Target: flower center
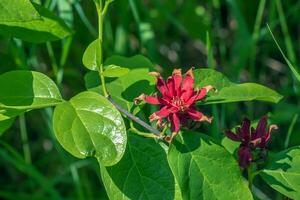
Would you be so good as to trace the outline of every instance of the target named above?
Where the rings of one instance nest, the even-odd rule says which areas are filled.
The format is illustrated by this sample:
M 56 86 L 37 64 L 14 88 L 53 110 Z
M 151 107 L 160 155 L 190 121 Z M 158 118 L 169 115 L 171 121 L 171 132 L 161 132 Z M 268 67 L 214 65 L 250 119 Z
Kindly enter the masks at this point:
M 185 112 L 187 108 L 186 104 L 185 104 L 184 100 L 180 99 L 182 98 L 177 97 L 173 97 L 171 101 L 171 102 L 174 106 L 178 107 L 181 112 Z

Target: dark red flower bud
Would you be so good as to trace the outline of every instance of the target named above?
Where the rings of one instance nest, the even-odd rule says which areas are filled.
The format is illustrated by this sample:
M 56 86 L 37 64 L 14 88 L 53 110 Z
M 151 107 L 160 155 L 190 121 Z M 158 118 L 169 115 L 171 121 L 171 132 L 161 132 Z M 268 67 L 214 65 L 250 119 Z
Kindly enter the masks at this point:
M 251 151 L 253 151 L 258 148 L 263 149 L 267 148 L 266 147 L 267 142 L 270 140 L 271 136 L 271 130 L 279 128 L 275 125 L 270 125 L 268 129 L 267 126 L 267 118 L 268 117 L 264 116 L 259 121 L 256 128 L 251 127 L 251 123 L 250 120 L 245 118 L 242 123 L 240 127 L 236 128 L 236 133 L 231 132 L 233 131 L 227 130 L 226 133 L 227 137 L 234 141 L 242 142 L 241 143 L 238 151 L 239 163 L 240 167 L 244 169 L 248 167 L 252 160 L 252 156 Z

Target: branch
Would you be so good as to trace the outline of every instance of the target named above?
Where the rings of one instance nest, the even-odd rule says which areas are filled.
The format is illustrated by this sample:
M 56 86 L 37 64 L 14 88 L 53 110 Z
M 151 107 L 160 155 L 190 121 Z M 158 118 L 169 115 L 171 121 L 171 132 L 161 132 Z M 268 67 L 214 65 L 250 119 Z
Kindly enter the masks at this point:
M 128 111 L 124 109 L 109 96 L 106 98 L 122 113 L 127 117 L 135 122 L 139 124 L 143 127 L 148 130 L 152 133 L 156 135 L 157 135 L 160 139 L 162 135 L 160 131 L 146 123 L 142 120 L 129 112 Z

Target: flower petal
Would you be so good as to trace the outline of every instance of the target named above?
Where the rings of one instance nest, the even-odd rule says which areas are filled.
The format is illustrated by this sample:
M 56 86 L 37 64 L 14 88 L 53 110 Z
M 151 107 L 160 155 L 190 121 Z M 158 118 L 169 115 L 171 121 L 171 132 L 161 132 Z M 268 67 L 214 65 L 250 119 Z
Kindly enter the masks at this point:
M 244 169 L 248 167 L 252 160 L 252 157 L 251 152 L 249 148 L 245 146 L 240 146 L 238 152 L 239 164 L 242 169 Z
M 161 104 L 161 103 L 158 98 L 159 97 L 151 96 L 146 96 L 145 99 L 146 102 L 150 104 L 158 105 Z
M 194 93 L 194 78 L 193 73 L 191 68 L 186 74 L 182 84 L 181 98 L 185 101 L 188 101 Z
M 196 121 L 208 121 L 206 122 L 210 123 L 212 122 L 212 118 L 210 118 L 206 116 L 202 113 L 192 108 L 193 109 L 189 109 L 187 112 L 187 114 L 189 117 L 190 118 Z
M 168 77 L 167 82 L 167 86 L 170 96 L 171 97 L 172 97 L 176 96 L 175 91 L 175 85 L 173 77 Z
M 228 131 L 225 131 L 227 137 L 232 140 L 235 141 L 241 141 L 240 137 L 238 137 L 240 136 L 234 133 L 230 130 L 226 130 Z
M 267 116 L 263 116 L 259 121 L 256 128 L 255 133 L 252 137 L 253 137 L 252 139 L 260 138 L 264 136 L 266 134 L 267 120 Z
M 150 122 L 151 122 L 155 120 L 159 120 L 159 119 L 167 117 L 171 112 L 170 109 L 169 110 L 167 106 L 162 107 L 159 111 L 158 111 L 149 116 Z
M 187 112 L 187 114 L 189 117 L 190 118 L 197 121 L 201 121 L 199 120 L 203 117 L 203 113 L 200 112 L 194 109 L 189 109 Z
M 278 127 L 277 125 L 270 125 L 268 132 L 260 139 L 262 140 L 260 146 L 261 148 L 265 148 L 265 147 L 267 143 L 270 139 L 271 137 L 271 133 L 274 128 L 275 130 L 279 128 Z
M 202 88 L 201 89 L 198 93 L 198 95 L 196 99 L 196 101 L 202 100 L 204 97 L 205 99 L 205 97 L 210 90 L 214 89 L 214 87 L 210 85 L 206 86 Z
M 201 99 L 205 98 L 206 95 L 209 90 L 213 89 L 213 87 L 211 86 L 207 86 L 203 88 L 202 89 L 197 91 L 198 92 L 193 92 L 194 94 L 187 100 L 186 101 L 186 105 L 189 106 L 193 105 L 196 101 L 203 100 Z M 182 96 L 181 98 L 183 98 Z
M 134 104 L 137 105 L 144 101 L 145 101 L 146 97 L 146 95 L 145 94 L 141 94 L 141 95 L 135 98 L 134 99 Z
M 178 96 L 179 98 L 181 91 L 181 86 L 182 78 L 181 69 L 174 69 L 172 75 L 174 82 L 174 89 L 177 97 Z
M 250 140 L 251 138 L 250 139 L 251 134 L 250 136 L 250 131 L 251 121 L 249 119 L 245 118 L 242 123 L 240 130 L 241 135 L 244 141 L 246 142 L 250 142 Z
M 157 78 L 157 84 L 156 82 L 157 88 L 164 97 L 169 96 L 170 96 L 168 89 L 165 82 L 160 74 L 161 73 L 155 72 L 150 72 L 149 75 L 151 75 Z
M 171 114 L 170 119 L 169 119 L 171 123 L 171 128 L 172 132 L 178 132 L 180 129 L 180 121 L 179 117 L 176 113 L 172 113 L 174 114 Z

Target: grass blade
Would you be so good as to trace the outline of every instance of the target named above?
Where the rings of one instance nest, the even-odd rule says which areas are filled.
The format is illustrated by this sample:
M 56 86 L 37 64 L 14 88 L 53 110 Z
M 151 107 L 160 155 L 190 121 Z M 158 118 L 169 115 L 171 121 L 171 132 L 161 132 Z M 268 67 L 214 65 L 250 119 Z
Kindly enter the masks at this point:
M 282 50 L 275 37 L 268 24 L 267 25 L 268 29 L 275 43 L 278 48 L 284 59 L 288 65 L 288 66 L 292 72 L 294 76 L 295 76 L 299 83 L 300 81 L 300 75 L 292 64 L 286 56 Z

